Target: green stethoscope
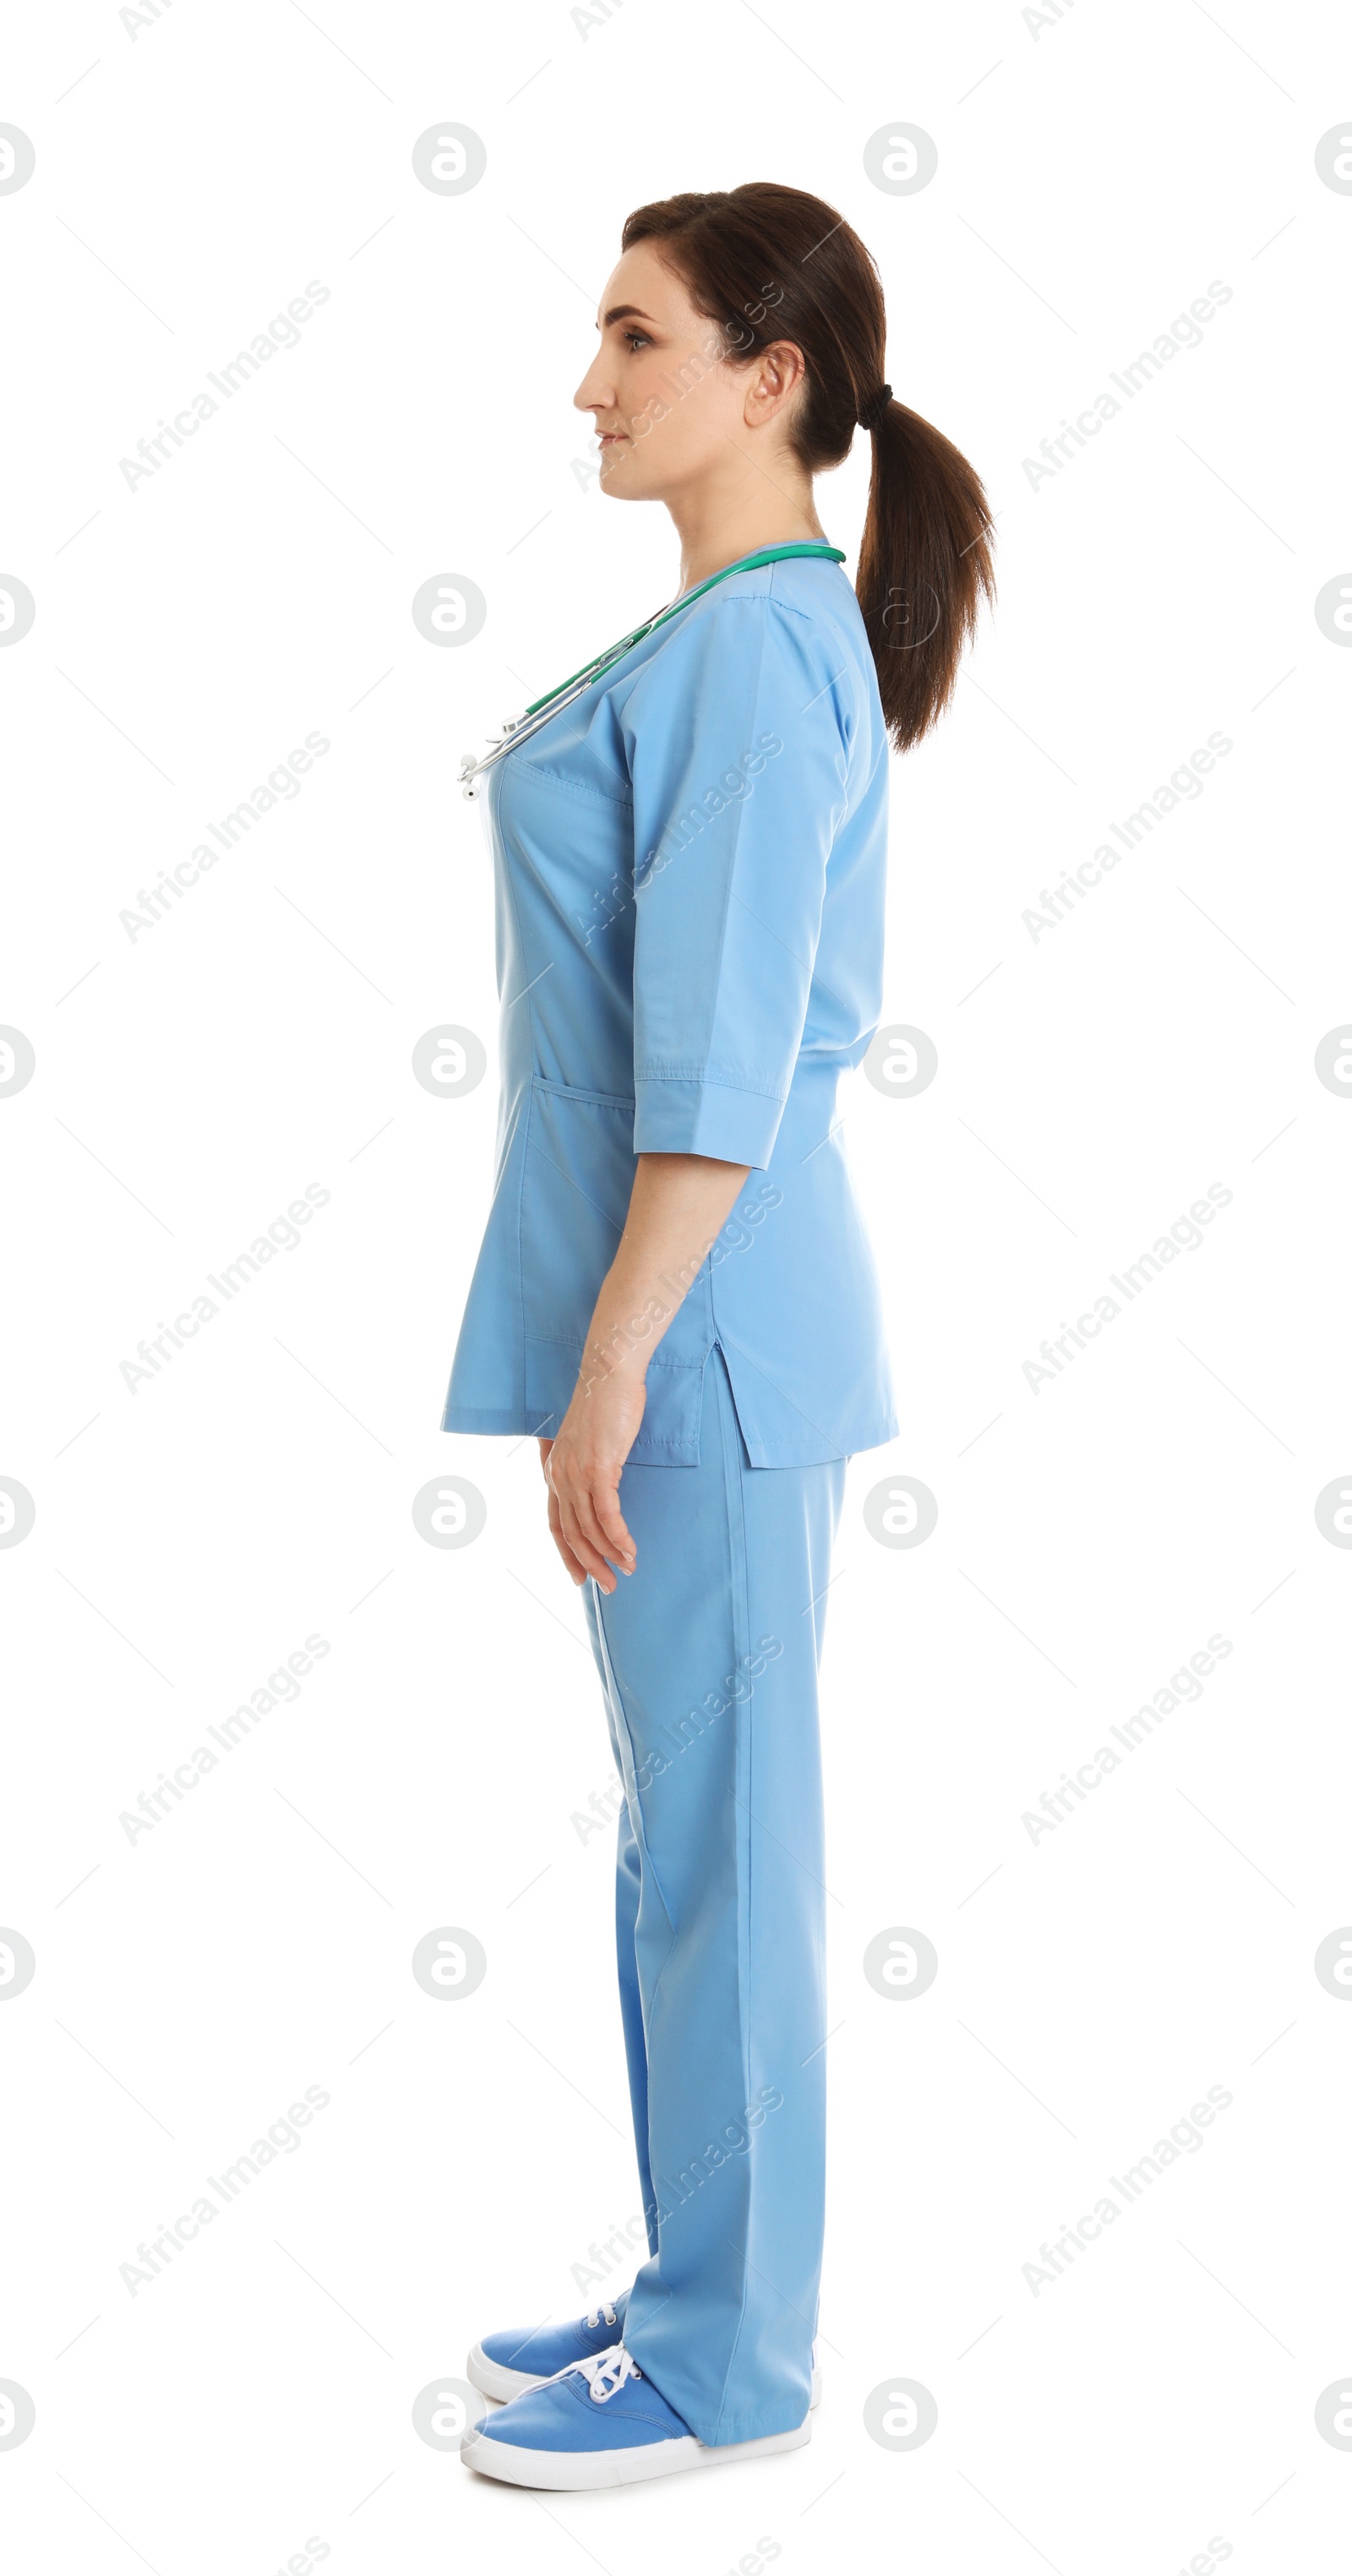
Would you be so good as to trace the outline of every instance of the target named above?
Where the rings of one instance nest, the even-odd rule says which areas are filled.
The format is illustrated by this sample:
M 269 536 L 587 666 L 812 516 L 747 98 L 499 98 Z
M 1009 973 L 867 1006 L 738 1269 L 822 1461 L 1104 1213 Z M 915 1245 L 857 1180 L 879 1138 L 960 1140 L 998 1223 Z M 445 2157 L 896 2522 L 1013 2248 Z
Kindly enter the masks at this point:
M 529 706 L 521 717 L 507 720 L 500 735 L 489 737 L 491 748 L 481 759 L 468 752 L 463 756 L 459 773 L 464 797 L 473 801 L 477 793 L 474 780 L 586 691 L 603 672 L 673 615 L 729 576 L 788 558 L 820 558 L 843 563 L 844 551 L 820 543 L 804 542 L 767 548 L 735 561 L 675 600 Z

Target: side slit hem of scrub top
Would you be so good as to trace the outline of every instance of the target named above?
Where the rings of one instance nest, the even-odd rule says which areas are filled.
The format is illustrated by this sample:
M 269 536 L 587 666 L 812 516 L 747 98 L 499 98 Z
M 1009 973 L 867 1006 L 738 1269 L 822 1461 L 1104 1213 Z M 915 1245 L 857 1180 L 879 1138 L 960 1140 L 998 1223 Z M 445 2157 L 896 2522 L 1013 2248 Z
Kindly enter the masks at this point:
M 675 1399 L 657 1374 L 663 1368 L 659 1353 L 650 1364 L 647 1383 L 649 1400 L 657 1395 L 660 1418 L 670 1419 L 674 1410 L 690 1427 L 681 1433 L 665 1437 L 647 1428 L 647 1413 L 626 1463 L 680 1467 L 700 1466 L 703 1407 L 707 1399 L 708 1363 L 716 1352 L 721 1360 L 749 1467 L 771 1471 L 787 1463 L 810 1465 L 837 1463 L 853 1453 L 829 1446 L 824 1433 L 814 1456 L 791 1462 L 765 1456 L 766 1443 L 755 1430 L 755 1415 L 738 1400 L 736 1359 L 716 1336 L 698 1371 L 689 1363 L 676 1364 L 690 1381 Z M 442 1429 L 489 1436 L 522 1436 L 519 1421 L 502 1417 L 468 1419 L 471 1408 L 458 1408 L 456 1421 L 443 1424 Z M 560 1427 L 566 1406 L 534 1421 L 533 1436 L 553 1439 Z M 571 1385 L 575 1383 L 582 1356 L 580 1347 L 560 1343 L 571 1365 Z M 893 1413 L 891 1437 L 901 1428 Z

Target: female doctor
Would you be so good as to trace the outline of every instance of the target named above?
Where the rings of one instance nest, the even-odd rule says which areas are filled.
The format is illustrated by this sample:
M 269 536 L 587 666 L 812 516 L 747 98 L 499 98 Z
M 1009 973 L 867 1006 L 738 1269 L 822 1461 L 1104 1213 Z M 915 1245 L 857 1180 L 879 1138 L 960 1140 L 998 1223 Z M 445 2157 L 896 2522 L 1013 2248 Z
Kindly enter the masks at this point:
M 537 2489 L 609 2486 L 794 2447 L 809 2439 L 824 2207 L 824 1941 L 817 1669 L 846 1458 L 897 1432 L 875 1278 L 837 1127 L 837 1082 L 866 1052 L 881 1006 L 888 752 L 918 741 L 945 707 L 991 571 L 984 495 L 971 465 L 884 382 L 885 305 L 871 256 L 834 209 L 796 189 L 756 184 L 657 202 L 630 214 L 598 317 L 600 346 L 575 400 L 595 421 L 605 493 L 665 504 L 681 543 L 678 599 L 529 713 L 467 781 L 485 802 L 495 863 L 502 1086 L 494 1199 L 455 1354 L 444 1429 L 540 1437 L 551 1533 L 585 1607 L 622 1784 L 616 1909 L 621 2005 L 649 2255 L 630 2290 L 572 2325 L 486 2334 L 467 2364 L 476 2387 L 505 2403 L 466 2434 L 462 2457 L 478 2472 Z M 812 477 L 842 461 L 859 426 L 872 440 L 872 480 L 854 590 L 818 520 Z

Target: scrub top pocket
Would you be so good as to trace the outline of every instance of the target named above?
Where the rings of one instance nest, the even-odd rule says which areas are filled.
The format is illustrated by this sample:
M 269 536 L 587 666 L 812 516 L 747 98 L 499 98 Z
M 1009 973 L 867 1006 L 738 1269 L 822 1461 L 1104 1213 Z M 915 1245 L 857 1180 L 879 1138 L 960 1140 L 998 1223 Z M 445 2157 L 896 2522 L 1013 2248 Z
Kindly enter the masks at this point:
M 532 1079 L 526 1133 L 521 1225 L 523 1323 L 528 1411 L 547 1437 L 556 1430 L 576 1384 L 599 1280 L 614 1258 L 631 1198 L 636 1162 L 632 1144 L 634 1099 L 575 1089 L 537 1076 Z M 641 1462 L 676 1465 L 697 1463 L 704 1365 L 713 1337 L 706 1264 L 661 1339 L 649 1369 L 644 1418 L 632 1455 Z
M 567 1343 L 580 1351 L 596 1300 L 598 1283 L 611 1265 L 622 1233 L 634 1180 L 633 1101 L 566 1087 L 537 1076 L 531 1081 L 525 1143 L 526 1166 L 521 1204 L 522 1311 L 525 1333 L 535 1341 Z

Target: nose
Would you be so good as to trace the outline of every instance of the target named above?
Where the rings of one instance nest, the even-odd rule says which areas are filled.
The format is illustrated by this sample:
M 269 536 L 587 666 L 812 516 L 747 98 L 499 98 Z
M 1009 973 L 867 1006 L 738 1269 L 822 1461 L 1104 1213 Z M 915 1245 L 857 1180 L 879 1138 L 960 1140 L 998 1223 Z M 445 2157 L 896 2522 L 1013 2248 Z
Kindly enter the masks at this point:
M 604 366 L 604 353 L 598 352 L 597 357 L 580 384 L 573 398 L 575 409 L 597 412 L 603 409 L 614 410 L 617 406 L 613 384 L 609 379 Z

